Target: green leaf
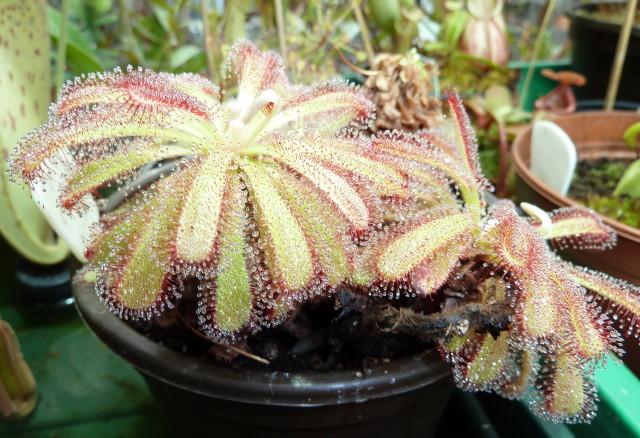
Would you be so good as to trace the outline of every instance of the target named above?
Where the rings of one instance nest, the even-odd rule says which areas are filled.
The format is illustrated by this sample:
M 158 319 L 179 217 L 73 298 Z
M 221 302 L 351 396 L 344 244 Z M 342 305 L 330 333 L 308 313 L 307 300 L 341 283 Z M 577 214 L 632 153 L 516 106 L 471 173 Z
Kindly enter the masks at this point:
M 514 109 L 512 101 L 512 96 L 511 91 L 507 87 L 499 85 L 492 85 L 485 91 L 484 95 L 485 107 L 489 113 L 493 116 L 498 123 L 506 123 L 508 117 Z
M 335 286 L 346 278 L 350 270 L 347 246 L 352 245 L 344 239 L 348 232 L 346 222 L 341 221 L 342 217 L 327 201 L 316 192 L 312 191 L 304 181 L 274 167 L 273 174 L 279 190 L 282 195 L 291 206 L 307 237 L 323 273 L 325 274 L 330 285 Z
M 245 210 L 246 198 L 239 186 L 239 180 L 235 178 L 230 181 L 229 194 L 224 205 L 218 241 L 219 254 L 216 295 L 216 322 L 219 329 L 228 332 L 238 331 L 246 325 L 251 316 L 252 304 L 251 281 L 246 262 L 246 256 L 247 244 L 245 236 L 248 220 Z
M 211 259 L 218 228 L 221 207 L 227 181 L 228 169 L 232 158 L 232 154 L 220 151 L 204 157 L 190 173 L 194 175 L 188 191 L 183 200 L 176 245 L 176 253 L 179 258 L 188 263 L 201 263 Z
M 466 27 L 469 17 L 469 13 L 465 10 L 456 10 L 446 16 L 441 32 L 440 40 L 443 41 L 444 47 L 448 50 L 452 50 L 456 48 L 461 37 Z
M 174 287 L 167 281 L 170 276 L 170 269 L 176 225 L 176 214 L 182 198 L 173 191 L 180 191 L 188 179 L 184 173 L 175 174 L 159 183 L 156 196 L 146 201 L 140 198 L 123 212 L 115 212 L 102 220 L 115 220 L 93 244 L 87 255 L 91 268 L 99 272 L 97 285 L 100 292 L 107 300 L 124 314 L 132 317 L 149 316 L 154 308 L 162 304 Z
M 502 331 L 496 339 L 486 333 L 480 335 L 476 335 L 476 341 L 481 345 L 477 353 L 466 369 L 465 377 L 471 384 L 480 386 L 493 384 L 499 382 L 505 375 L 505 369 L 508 365 L 510 351 L 508 342 L 509 338 L 509 334 Z
M 67 39 L 66 62 L 76 75 L 104 71 L 104 67 L 100 61 L 94 54 L 95 49 L 88 44 L 85 36 L 70 22 L 68 25 Z M 62 20 L 60 12 L 53 7 L 49 6 L 48 10 L 50 33 L 53 40 L 57 43 L 60 34 L 61 22 Z
M 171 53 L 170 58 L 170 69 L 173 70 L 177 69 L 201 53 L 203 51 L 200 47 L 193 45 L 185 45 L 180 47 L 176 50 Z
M 0 416 L 5 419 L 14 420 L 26 417 L 35 407 L 37 397 L 35 380 L 23 356 L 14 331 L 8 323 L 0 319 Z
M 638 137 L 640 134 L 640 122 L 636 122 L 624 131 L 623 138 L 625 142 L 632 150 L 636 150 L 638 147 Z
M 446 249 L 453 247 L 458 248 L 461 254 L 467 246 L 461 239 L 466 236 L 468 237 L 473 224 L 468 214 L 463 212 L 433 210 L 426 214 L 421 221 L 417 221 L 418 225 L 407 231 L 402 233 L 385 247 L 377 258 L 376 265 L 378 272 L 384 279 L 394 281 L 402 278 L 419 265 Z
M 626 169 L 618 183 L 613 193 L 616 196 L 627 195 L 634 199 L 640 199 L 640 160 L 636 160 Z
M 69 208 L 86 194 L 98 188 L 106 182 L 113 180 L 114 178 L 148 163 L 163 159 L 184 156 L 191 154 L 191 149 L 177 146 L 159 146 L 152 144 L 145 148 L 136 149 L 135 154 L 128 151 L 89 162 L 85 165 L 78 168 L 71 176 L 67 183 L 65 192 L 60 200 L 65 207 Z
M 306 237 L 295 216 L 280 195 L 273 180 L 266 171 L 267 164 L 250 162 L 242 168 L 248 178 L 251 188 L 251 192 L 260 212 L 259 217 L 262 233 L 268 242 L 264 249 L 268 255 L 267 260 L 271 266 L 271 271 L 282 284 L 284 288 L 291 290 L 299 289 L 307 285 L 313 276 L 313 262 L 311 253 Z

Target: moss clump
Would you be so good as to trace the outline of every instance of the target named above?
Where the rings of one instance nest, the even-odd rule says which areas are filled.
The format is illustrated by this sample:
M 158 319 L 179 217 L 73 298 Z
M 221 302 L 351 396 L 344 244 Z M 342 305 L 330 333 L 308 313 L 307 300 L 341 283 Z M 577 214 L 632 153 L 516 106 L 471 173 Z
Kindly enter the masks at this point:
M 621 161 L 603 159 L 598 161 L 581 161 L 576 168 L 569 195 L 573 199 L 579 203 L 619 222 L 635 227 L 640 229 L 640 200 L 635 200 L 625 196 L 614 196 L 613 192 L 618 182 L 628 165 Z

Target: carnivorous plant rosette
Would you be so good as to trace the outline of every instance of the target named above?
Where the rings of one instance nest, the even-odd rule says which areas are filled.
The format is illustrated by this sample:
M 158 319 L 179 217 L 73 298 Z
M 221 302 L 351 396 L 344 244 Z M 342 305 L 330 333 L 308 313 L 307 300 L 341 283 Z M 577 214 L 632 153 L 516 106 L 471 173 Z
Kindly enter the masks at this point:
M 50 112 L 51 120 L 22 140 L 12 160 L 13 173 L 29 184 L 52 178 L 65 179 L 59 200 L 63 208 L 82 212 L 85 196 L 113 183 L 129 193 L 121 206 L 103 215 L 88 244 L 86 273 L 96 272 L 96 290 L 115 313 L 124 318 L 148 318 L 163 311 L 182 295 L 186 282 L 197 281 L 199 328 L 210 338 L 231 343 L 259 328 L 281 322 L 299 302 L 343 288 L 379 297 L 420 296 L 442 303 L 440 312 L 425 315 L 413 309 L 398 309 L 387 322 L 391 331 L 429 332 L 453 367 L 457 385 L 472 390 L 494 391 L 516 399 L 529 387 L 536 388 L 538 413 L 557 421 L 586 421 L 594 416 L 593 363 L 620 352 L 620 335 L 606 313 L 613 314 L 624 335 L 639 334 L 640 292 L 637 287 L 561 261 L 551 249 L 570 245 L 589 250 L 605 250 L 615 243 L 614 233 L 590 210 L 573 208 L 547 213 L 525 204 L 529 219 L 521 218 L 511 202 L 501 201 L 487 209 L 483 192 L 491 187 L 482 174 L 477 159 L 477 144 L 461 99 L 453 93 L 447 94 L 450 110 L 447 127 L 410 134 L 394 131 L 367 137 L 362 129 L 371 122 L 373 104 L 356 88 L 338 80 L 314 86 L 290 85 L 280 57 L 243 41 L 232 47 L 226 71 L 238 81 L 237 96 L 219 101 L 220 91 L 206 79 L 192 74 L 173 75 L 133 69 L 91 76 L 68 83 Z M 160 177 L 148 182 L 143 176 L 150 166 Z M 63 161 L 68 172 L 56 176 L 54 163 Z
M 22 141 L 13 169 L 29 182 L 47 177 L 47 159 L 69 148 L 76 160 L 59 201 L 65 209 L 81 209 L 81 197 L 110 182 L 127 181 L 146 163 L 176 160 L 177 171 L 169 172 L 113 213 L 105 215 L 87 251 L 88 269 L 98 271 L 97 290 L 111 308 L 123 317 L 147 317 L 160 311 L 180 294 L 183 279 L 189 275 L 201 279 L 201 316 L 205 333 L 214 338 L 232 334 L 285 312 L 290 300 L 318 293 L 339 284 L 349 273 L 355 244 L 349 237 L 364 234 L 376 218 L 374 189 L 395 195 L 404 191 L 404 176 L 378 159 L 370 140 L 352 133 L 372 118 L 372 104 L 352 86 L 339 80 L 309 87 L 289 84 L 279 55 L 259 52 L 251 42 L 238 42 L 229 54 L 228 73 L 238 79 L 237 97 L 219 102 L 219 90 L 207 80 L 194 74 L 173 75 L 133 69 L 89 76 L 66 85 L 51 112 L 51 120 Z

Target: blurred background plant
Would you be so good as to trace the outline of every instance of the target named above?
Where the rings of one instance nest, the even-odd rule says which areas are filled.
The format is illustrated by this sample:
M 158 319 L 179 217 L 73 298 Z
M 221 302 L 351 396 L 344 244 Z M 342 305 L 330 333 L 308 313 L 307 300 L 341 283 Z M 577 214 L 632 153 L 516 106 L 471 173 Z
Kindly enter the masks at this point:
M 413 47 L 420 54 L 436 58 L 441 64 L 444 82 L 466 91 L 481 91 L 498 82 L 508 84 L 514 75 L 506 66 L 508 61 L 528 59 L 548 1 L 527 2 L 498 0 L 215 0 L 49 0 L 49 17 L 53 43 L 57 44 L 65 3 L 69 10 L 67 61 L 70 76 L 98 70 L 108 70 L 124 62 L 173 73 L 185 71 L 202 72 L 206 69 L 217 72 L 230 44 L 241 38 L 248 38 L 267 48 L 279 48 L 285 55 L 291 74 L 327 76 L 346 69 L 332 49 L 336 47 L 358 66 L 370 66 L 375 55 L 381 52 L 403 54 Z M 560 0 L 553 15 L 551 27 L 544 34 L 541 55 L 545 59 L 562 57 L 566 52 L 566 19 L 562 13 L 571 1 Z M 484 86 L 470 80 L 458 69 L 462 65 L 479 77 Z M 207 59 L 206 46 L 210 49 L 211 59 Z
M 0 94 L 0 148 L 2 154 L 0 160 L 0 234 L 21 256 L 34 263 L 49 265 L 59 263 L 67 257 L 68 250 L 64 243 L 56 238 L 54 233 L 27 190 L 10 182 L 7 170 L 7 158 L 17 141 L 29 131 L 44 122 L 47 116 L 52 80 L 50 61 L 50 49 L 45 0 L 28 2 L 9 0 L 3 0 L 0 4 Z M 34 409 L 36 400 L 35 380 L 23 357 L 14 331 L 6 321 L 0 319 L 0 419 L 14 419 L 26 416 Z M 6 259 L 5 263 L 13 264 L 15 260 Z M 0 295 L 0 303 L 8 298 Z

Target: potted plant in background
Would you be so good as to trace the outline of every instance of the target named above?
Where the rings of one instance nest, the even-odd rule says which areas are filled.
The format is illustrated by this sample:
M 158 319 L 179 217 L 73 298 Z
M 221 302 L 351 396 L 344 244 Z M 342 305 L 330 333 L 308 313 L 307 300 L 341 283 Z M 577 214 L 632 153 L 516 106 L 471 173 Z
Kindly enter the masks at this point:
M 597 106 L 592 102 L 604 100 L 611 72 L 611 67 L 614 63 L 616 50 L 616 44 L 621 30 L 627 2 L 611 1 L 613 2 L 588 2 L 584 4 L 580 4 L 570 13 L 571 25 L 570 31 L 573 42 L 571 69 L 586 76 L 587 82 L 584 87 L 576 90 L 576 95 L 579 100 L 591 101 L 590 106 Z M 624 91 L 624 96 L 617 102 L 624 109 L 635 107 L 640 100 L 640 88 L 636 79 L 640 73 L 638 67 L 639 63 L 637 57 L 640 52 L 640 28 L 638 24 L 637 11 L 632 11 L 634 16 L 628 49 L 621 57 L 625 60 L 620 79 L 620 89 Z
M 338 415 L 314 432 L 409 430 L 421 421 L 381 416 L 370 426 L 359 422 L 374 411 L 357 403 L 369 398 L 376 403 L 443 377 L 441 370 L 418 384 L 401 384 L 374 367 L 352 370 L 353 380 L 303 395 L 311 376 L 267 370 L 261 379 L 268 393 L 255 395 L 255 374 L 232 365 L 221 368 L 190 357 L 179 371 L 173 365 L 179 354 L 133 332 L 111 334 L 110 327 L 127 327 L 97 304 L 94 289 L 107 308 L 126 320 L 149 320 L 142 330 L 169 326 L 168 333 L 196 330 L 203 336 L 228 347 L 227 360 L 255 347 L 254 340 L 279 329 L 308 341 L 327 330 L 327 322 L 348 323 L 354 337 L 406 336 L 420 349 L 434 342 L 452 368 L 458 386 L 519 398 L 528 387 L 535 391 L 535 410 L 546 419 L 571 422 L 591 420 L 596 410 L 592 363 L 620 353 L 621 334 L 636 333 L 640 293 L 634 286 L 559 260 L 547 244 L 607 249 L 616 241 L 613 231 L 587 209 L 569 208 L 550 214 L 526 204 L 530 219 L 520 218 L 513 204 L 503 200 L 488 208 L 483 191 L 489 187 L 477 164 L 475 139 L 459 97 L 449 92 L 450 124 L 447 129 L 409 134 L 398 131 L 363 135 L 361 130 L 371 122 L 372 103 L 351 86 L 335 81 L 310 87 L 289 84 L 279 55 L 259 52 L 251 43 L 242 40 L 230 52 L 227 74 L 238 81 L 237 94 L 220 103 L 218 88 L 202 77 L 186 74 L 178 76 L 135 69 L 90 76 L 68 84 L 51 110 L 51 120 L 24 138 L 12 158 L 12 173 L 28 185 L 50 180 L 65 181 L 57 194 L 61 207 L 82 213 L 84 197 L 108 185 L 118 187 L 123 204 L 102 216 L 85 251 L 89 263 L 77 276 L 76 298 L 86 321 L 105 340 L 146 375 L 155 394 L 174 402 L 166 407 L 168 416 L 193 396 L 198 401 L 193 411 L 196 418 L 176 425 L 176 431 L 193 426 L 242 433 L 253 418 L 263 433 L 299 432 L 302 423 L 283 416 L 287 413 L 306 420 L 315 415 L 308 404 L 326 411 L 327 395 L 349 416 Z M 324 303 L 337 308 L 320 327 L 309 326 L 304 310 Z M 424 353 L 400 362 L 405 374 L 424 373 Z M 274 362 L 287 351 L 269 342 L 258 350 Z M 242 395 L 250 394 L 241 416 L 232 415 L 228 409 Z M 215 406 L 204 420 L 197 410 L 207 392 Z M 390 387 L 390 395 L 368 397 L 378 380 Z M 165 388 L 186 386 L 191 395 L 162 396 Z M 300 355 L 302 345 L 296 342 L 290 356 Z M 407 406 L 420 406 L 415 394 Z
M 601 213 L 603 221 L 615 231 L 618 237 L 616 246 L 606 253 L 587 251 L 577 251 L 571 248 L 563 248 L 563 253 L 577 262 L 633 283 L 640 284 L 637 268 L 640 258 L 640 230 L 633 223 L 634 200 L 628 197 L 615 196 L 613 192 L 623 169 L 628 168 L 637 155 L 625 142 L 624 135 L 632 125 L 640 120 L 638 113 L 627 111 L 590 111 L 555 117 L 550 119 L 564 130 L 575 144 L 578 164 L 569 193 L 564 195 L 551 188 L 532 172 L 529 166 L 531 158 L 532 125 L 521 132 L 514 140 L 511 157 L 516 176 L 515 193 L 518 200 L 534 203 L 548 209 L 587 206 Z M 623 360 L 636 375 L 640 375 L 640 352 L 636 343 L 627 341 L 625 347 L 629 353 Z M 631 184 L 631 171 L 625 180 L 625 185 Z M 630 134 L 627 142 L 636 141 Z M 622 222 L 624 216 L 629 218 Z
M 639 121 L 640 117 L 637 113 L 629 111 L 616 111 L 612 112 L 593 111 L 556 117 L 551 120 L 563 129 L 575 143 L 578 161 L 600 162 L 604 159 L 621 161 L 630 164 L 636 154 L 624 143 L 623 136 L 626 130 L 635 122 Z M 572 258 L 582 263 L 639 285 L 640 279 L 636 268 L 640 251 L 640 233 L 638 229 L 605 216 L 603 221 L 616 230 L 618 237 L 618 244 L 605 258 L 596 252 L 578 252 L 566 249 Z M 531 149 L 531 141 L 532 127 L 530 126 L 516 137 L 512 150 L 512 161 L 517 175 L 516 190 L 516 197 L 523 201 L 536 203 L 544 208 L 555 208 L 579 205 L 576 200 L 552 190 L 533 174 L 529 168 Z M 591 204 L 592 209 L 598 204 Z

